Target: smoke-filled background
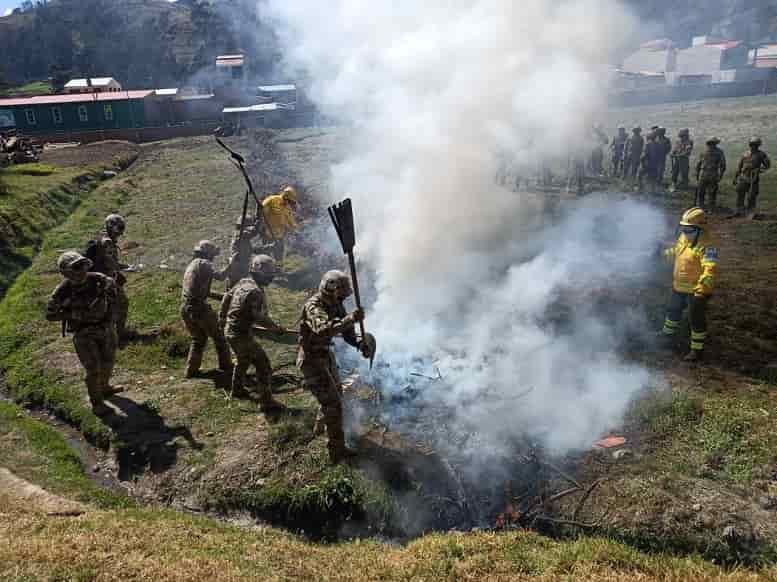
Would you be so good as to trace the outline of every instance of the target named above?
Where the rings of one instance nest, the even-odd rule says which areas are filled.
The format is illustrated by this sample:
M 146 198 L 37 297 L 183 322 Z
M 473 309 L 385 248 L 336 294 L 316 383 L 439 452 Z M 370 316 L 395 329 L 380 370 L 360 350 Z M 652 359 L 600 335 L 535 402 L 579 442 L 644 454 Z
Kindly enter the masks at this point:
M 349 126 L 352 138 L 345 161 L 333 168 L 329 202 L 349 194 L 354 201 L 360 265 L 374 277 L 375 297 L 368 308 L 368 328 L 378 337 L 380 368 L 375 372 L 385 392 L 404 389 L 411 371 L 433 375 L 436 365 L 446 381 L 426 384 L 421 398 L 457 407 L 457 418 L 478 428 L 478 446 L 496 447 L 526 432 L 557 452 L 585 448 L 604 431 L 617 424 L 629 402 L 649 381 L 648 371 L 617 356 L 623 337 L 641 328 L 640 314 L 629 310 L 605 320 L 593 310 L 577 307 L 560 326 L 551 313 L 562 297 L 584 297 L 595 289 L 620 286 L 626 291 L 650 271 L 650 251 L 662 226 L 660 214 L 641 204 L 591 197 L 551 224 L 544 218 L 541 198 L 518 194 L 496 186 L 494 177 L 502 162 L 535 170 L 540 159 L 553 163 L 567 159 L 571 146 L 584 144 L 592 124 L 605 116 L 605 71 L 609 56 L 633 31 L 631 17 L 616 3 L 608 0 L 550 1 L 475 0 L 367 2 L 348 0 L 287 2 L 271 0 L 263 9 L 276 23 L 289 66 L 310 76 L 311 96 L 324 113 Z

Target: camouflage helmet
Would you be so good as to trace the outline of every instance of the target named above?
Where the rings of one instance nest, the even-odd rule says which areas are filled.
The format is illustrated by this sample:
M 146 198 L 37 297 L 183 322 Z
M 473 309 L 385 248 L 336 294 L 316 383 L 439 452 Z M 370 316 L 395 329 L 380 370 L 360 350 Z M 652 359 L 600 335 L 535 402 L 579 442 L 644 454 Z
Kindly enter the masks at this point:
M 63 275 L 73 270 L 77 266 L 85 262 L 88 264 L 87 270 L 93 266 L 92 261 L 86 257 L 75 251 L 65 251 L 59 258 L 57 264 L 59 270 Z
M 329 270 L 322 278 L 319 287 L 319 291 L 323 294 L 329 296 L 335 296 L 339 295 L 345 297 L 352 295 L 352 288 L 350 279 L 347 274 L 339 270 Z
M 288 202 L 297 203 L 298 201 L 298 195 L 296 190 L 293 186 L 287 185 L 281 191 L 281 195 L 283 199 Z
M 761 138 L 757 136 L 752 136 L 749 141 L 749 145 L 756 145 L 761 146 L 762 142 Z
M 715 145 L 719 144 L 721 140 L 717 137 L 715 136 L 711 136 L 706 140 L 706 144 L 710 144 Z
M 632 132 L 637 133 L 641 133 L 642 129 L 640 126 L 635 126 L 634 128 L 633 126 Z
M 678 136 L 680 137 L 684 137 L 689 135 L 689 129 L 687 128 L 683 128 L 678 132 Z
M 126 221 L 121 215 L 113 213 L 109 215 L 105 218 L 105 226 L 107 230 L 119 230 L 123 232 L 126 228 Z
M 650 129 L 652 132 L 656 132 L 659 128 L 658 124 L 653 126 L 652 125 Z
M 194 248 L 194 252 L 200 254 L 210 257 L 217 257 L 220 253 L 220 247 L 211 241 L 206 239 L 200 241 L 196 244 Z
M 626 131 L 626 127 L 622 125 L 619 125 L 617 128 L 618 131 L 620 132 L 624 132 Z
M 667 130 L 665 127 L 661 126 L 659 126 L 656 130 L 657 134 L 661 136 L 665 135 Z
M 252 258 L 249 271 L 252 274 L 274 274 L 276 269 L 275 260 L 271 257 L 262 253 L 261 255 L 257 255 Z

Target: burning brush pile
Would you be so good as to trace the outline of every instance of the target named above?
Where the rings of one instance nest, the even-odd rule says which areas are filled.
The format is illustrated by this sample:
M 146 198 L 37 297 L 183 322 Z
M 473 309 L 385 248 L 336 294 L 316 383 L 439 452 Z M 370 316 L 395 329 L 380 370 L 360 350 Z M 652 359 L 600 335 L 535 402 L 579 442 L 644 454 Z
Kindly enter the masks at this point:
M 414 374 L 400 392 L 386 399 L 380 389 L 380 381 L 369 383 L 357 373 L 349 376 L 343 384 L 346 406 L 351 422 L 351 437 L 356 441 L 362 454 L 360 465 L 372 478 L 382 480 L 392 488 L 404 513 L 400 524 L 403 534 L 410 537 L 432 530 L 451 530 L 528 528 L 550 533 L 564 526 L 595 528 L 601 523 L 582 520 L 585 505 L 603 479 L 584 484 L 573 475 L 580 455 L 553 456 L 527 437 L 507 440 L 499 450 L 484 449 L 476 426 L 468 424 L 457 415 L 457 407 L 444 406 L 426 399 L 423 394 L 430 386 L 439 387 L 446 381 L 437 369 L 435 377 Z M 528 391 L 511 399 L 483 396 L 493 406 L 520 406 L 522 398 Z M 602 449 L 623 444 L 624 438 L 610 437 L 597 442 L 593 448 Z M 569 511 L 570 503 L 560 504 L 561 499 L 574 501 L 574 509 Z

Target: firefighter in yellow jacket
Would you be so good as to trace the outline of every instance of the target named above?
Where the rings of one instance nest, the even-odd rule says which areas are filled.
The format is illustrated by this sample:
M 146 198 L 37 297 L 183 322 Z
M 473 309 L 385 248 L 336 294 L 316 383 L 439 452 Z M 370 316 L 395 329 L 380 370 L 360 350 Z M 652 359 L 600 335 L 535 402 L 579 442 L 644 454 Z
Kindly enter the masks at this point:
M 291 186 L 286 186 L 279 193 L 268 196 L 262 201 L 264 224 L 263 236 L 266 242 L 275 242 L 273 252 L 275 260 L 283 264 L 286 254 L 286 235 L 297 231 L 299 227 L 294 215 L 298 201 L 297 191 Z
M 693 207 L 686 211 L 682 216 L 678 230 L 678 237 L 674 245 L 664 251 L 665 258 L 674 263 L 673 272 L 673 289 L 667 310 L 662 334 L 667 340 L 675 335 L 681 324 L 683 311 L 688 307 L 691 333 L 690 351 L 686 357 L 685 361 L 698 361 L 702 355 L 707 334 L 706 315 L 707 304 L 714 288 L 718 258 L 718 249 L 717 242 L 707 228 L 707 218 L 704 210 L 698 207 Z

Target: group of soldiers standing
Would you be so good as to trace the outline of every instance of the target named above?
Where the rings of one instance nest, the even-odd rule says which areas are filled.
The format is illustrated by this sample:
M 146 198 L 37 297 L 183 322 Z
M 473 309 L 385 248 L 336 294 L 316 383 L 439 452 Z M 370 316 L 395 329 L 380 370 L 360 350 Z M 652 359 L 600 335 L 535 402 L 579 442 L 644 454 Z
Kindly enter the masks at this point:
M 271 389 L 272 369 L 270 359 L 256 339 L 256 333 L 299 335 L 297 366 L 302 372 L 304 386 L 314 394 L 321 406 L 316 426 L 327 429 L 330 460 L 337 464 L 354 454 L 345 444 L 341 388 L 333 348 L 333 339 L 338 335 L 369 359 L 374 353 L 374 338 L 358 338 L 354 326 L 365 317 L 360 308 L 348 313 L 343 303 L 352 293 L 351 281 L 345 273 L 333 269 L 324 275 L 317 291 L 305 304 L 301 314 L 298 331 L 290 331 L 277 324 L 271 316 L 266 290 L 275 277 L 286 253 L 286 235 L 299 227 L 293 215 L 297 204 L 297 194 L 293 187 L 286 187 L 280 193 L 264 198 L 255 224 L 245 226 L 243 216 L 232 240 L 229 264 L 221 271 L 213 263 L 221 249 L 210 240 L 202 240 L 194 247 L 193 256 L 183 275 L 180 316 L 192 339 L 184 371 L 187 378 L 198 377 L 208 339 L 214 342 L 220 371 L 231 375 L 231 395 L 245 397 L 251 395 L 246 388 L 248 369 L 253 365 L 256 371 L 256 394 L 261 412 L 266 414 L 284 408 L 273 398 Z M 122 272 L 131 268 L 120 261 L 118 241 L 126 229 L 126 221 L 116 213 L 106 217 L 103 231 L 89 243 L 85 252 L 66 251 L 59 257 L 58 268 L 64 278 L 48 300 L 46 316 L 49 321 L 62 321 L 63 334 L 72 333 L 76 352 L 86 372 L 85 382 L 95 415 L 104 416 L 113 413 L 106 401 L 124 389 L 110 384 L 118 345 L 133 338 L 126 326 L 129 302 L 124 289 L 126 278 Z M 262 234 L 263 249 L 271 248 L 274 255 L 258 254 L 251 240 Z M 213 280 L 226 282 L 226 293 L 212 291 Z M 221 301 L 218 313 L 208 304 L 209 299 Z
M 633 127 L 631 136 L 627 135 L 625 127 L 620 126 L 610 146 L 611 160 L 611 176 L 637 182 L 640 191 L 647 187 L 650 191 L 663 190 L 667 156 L 671 158 L 671 181 L 673 190 L 689 188 L 690 169 L 694 143 L 687 128 L 680 130 L 673 145 L 666 135 L 666 128 L 653 126 L 647 136 L 643 138 L 641 126 Z M 737 194 L 737 215 L 755 211 L 759 192 L 760 173 L 770 167 L 769 156 L 760 149 L 762 142 L 759 137 L 752 137 L 748 143 L 749 148 L 740 158 L 734 181 Z M 721 140 L 713 136 L 706 139 L 706 148 L 699 156 L 695 169 L 697 187 L 695 204 L 711 211 L 716 210 L 719 187 L 727 168 L 725 154 L 719 146 Z

